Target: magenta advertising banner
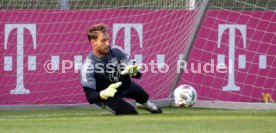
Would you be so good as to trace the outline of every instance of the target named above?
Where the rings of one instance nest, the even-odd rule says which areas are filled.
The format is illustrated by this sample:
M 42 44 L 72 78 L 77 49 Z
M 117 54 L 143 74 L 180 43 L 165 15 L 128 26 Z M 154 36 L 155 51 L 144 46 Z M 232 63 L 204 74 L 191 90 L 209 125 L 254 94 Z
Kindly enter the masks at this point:
M 131 59 L 135 59 L 138 64 L 147 64 L 148 72 L 143 65 L 143 78 L 135 81 L 142 85 L 150 95 L 151 99 L 167 98 L 178 69 L 178 59 L 183 53 L 187 47 L 187 43 L 192 34 L 192 29 L 196 16 L 193 11 L 177 10 L 88 10 L 70 10 L 64 11 L 50 10 L 2 10 L 0 14 L 1 18 L 0 27 L 0 59 L 0 104 L 4 105 L 11 104 L 62 104 L 87 103 L 80 82 L 80 73 L 81 63 L 92 50 L 86 36 L 86 29 L 94 23 L 105 23 L 109 26 L 110 43 L 121 46 L 129 54 Z M 216 100 L 250 102 L 257 102 L 262 100 L 262 93 L 270 94 L 275 100 L 276 68 L 276 62 L 275 57 L 276 51 L 276 40 L 275 36 L 276 22 L 275 12 L 249 11 L 208 11 L 200 30 L 188 61 L 187 69 L 183 73 L 179 84 L 189 84 L 195 87 L 201 100 Z M 209 70 L 199 72 L 198 68 L 205 68 Z M 210 72 L 212 67 L 219 69 Z M 149 63 L 155 63 L 152 67 Z
M 275 13 L 267 11 L 208 11 L 208 16 L 204 21 L 190 56 L 189 61 L 190 65 L 192 63 L 196 64 L 201 63 L 211 63 L 213 61 L 217 68 L 225 68 L 220 70 L 228 70 L 226 73 L 215 71 L 215 73 L 208 72 L 202 73 L 187 73 L 182 75 L 182 83 L 190 84 L 196 88 L 202 99 L 211 100 L 236 101 L 247 102 L 264 102 L 263 92 L 268 99 L 270 95 L 274 99 L 276 99 L 276 92 L 275 88 L 276 80 L 276 70 L 275 68 L 276 64 L 275 60 L 276 50 L 276 37 L 275 39 L 276 20 Z M 226 64 L 227 69 L 223 65 L 221 64 Z M 210 67 L 206 67 L 210 71 Z

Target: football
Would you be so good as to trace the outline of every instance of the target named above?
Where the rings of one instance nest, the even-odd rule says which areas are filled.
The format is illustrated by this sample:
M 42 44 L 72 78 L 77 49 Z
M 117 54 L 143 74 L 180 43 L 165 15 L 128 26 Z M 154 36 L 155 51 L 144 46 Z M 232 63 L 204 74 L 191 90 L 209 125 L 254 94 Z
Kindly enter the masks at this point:
M 193 89 L 195 88 L 189 85 L 184 84 L 179 86 L 174 90 L 173 96 L 174 94 L 174 103 L 176 107 L 190 107 L 194 105 L 197 99 L 197 93 L 195 89 Z

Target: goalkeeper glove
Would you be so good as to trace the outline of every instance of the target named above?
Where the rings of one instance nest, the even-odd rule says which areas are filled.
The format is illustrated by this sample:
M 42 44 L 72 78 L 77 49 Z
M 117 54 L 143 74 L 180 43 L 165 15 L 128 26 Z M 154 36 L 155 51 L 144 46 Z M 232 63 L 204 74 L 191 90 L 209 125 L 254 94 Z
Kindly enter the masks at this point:
M 141 67 L 139 67 L 136 65 L 128 65 L 130 66 L 126 66 L 124 70 L 120 72 L 122 73 L 119 74 L 124 75 L 128 74 L 132 76 L 136 76 L 137 74 L 141 69 Z
M 118 83 L 114 83 L 110 85 L 109 86 L 109 87 L 104 90 L 103 89 L 100 93 L 100 97 L 105 100 L 109 97 L 114 97 L 115 93 L 117 92 L 117 88 L 123 83 L 121 82 L 116 82 Z

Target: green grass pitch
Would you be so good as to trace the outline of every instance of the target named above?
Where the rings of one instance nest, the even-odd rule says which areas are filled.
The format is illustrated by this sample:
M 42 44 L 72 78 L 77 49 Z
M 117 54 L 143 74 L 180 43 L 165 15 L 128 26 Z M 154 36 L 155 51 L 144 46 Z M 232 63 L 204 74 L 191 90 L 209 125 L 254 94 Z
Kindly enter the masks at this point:
M 0 111 L 0 133 L 102 133 L 125 133 L 123 132 L 132 133 L 186 133 L 207 133 L 205 132 L 214 133 L 276 133 L 276 110 L 265 111 L 249 110 L 231 110 L 209 109 L 198 109 L 164 108 L 164 114 L 158 114 L 154 115 L 142 110 L 139 110 L 140 115 L 116 116 L 104 110 L 94 109 L 74 109 L 52 110 L 22 111 Z

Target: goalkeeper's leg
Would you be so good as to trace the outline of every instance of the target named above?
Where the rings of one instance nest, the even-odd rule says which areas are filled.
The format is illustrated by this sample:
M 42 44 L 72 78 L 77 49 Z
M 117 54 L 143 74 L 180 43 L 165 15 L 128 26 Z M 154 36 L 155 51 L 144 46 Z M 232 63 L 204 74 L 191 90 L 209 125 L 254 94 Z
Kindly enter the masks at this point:
M 100 104 L 97 104 L 107 109 L 113 113 L 117 115 L 121 115 L 134 114 L 138 114 L 138 113 L 134 107 L 127 102 L 122 99 L 119 97 L 112 97 L 105 100 Z
M 161 108 L 158 107 L 153 103 L 148 100 L 149 98 L 149 96 L 144 90 L 141 86 L 134 82 L 132 82 L 128 89 L 122 92 L 122 97 L 135 99 L 137 103 L 139 103 L 143 109 L 145 109 L 151 112 L 152 113 L 162 113 L 162 112 Z

